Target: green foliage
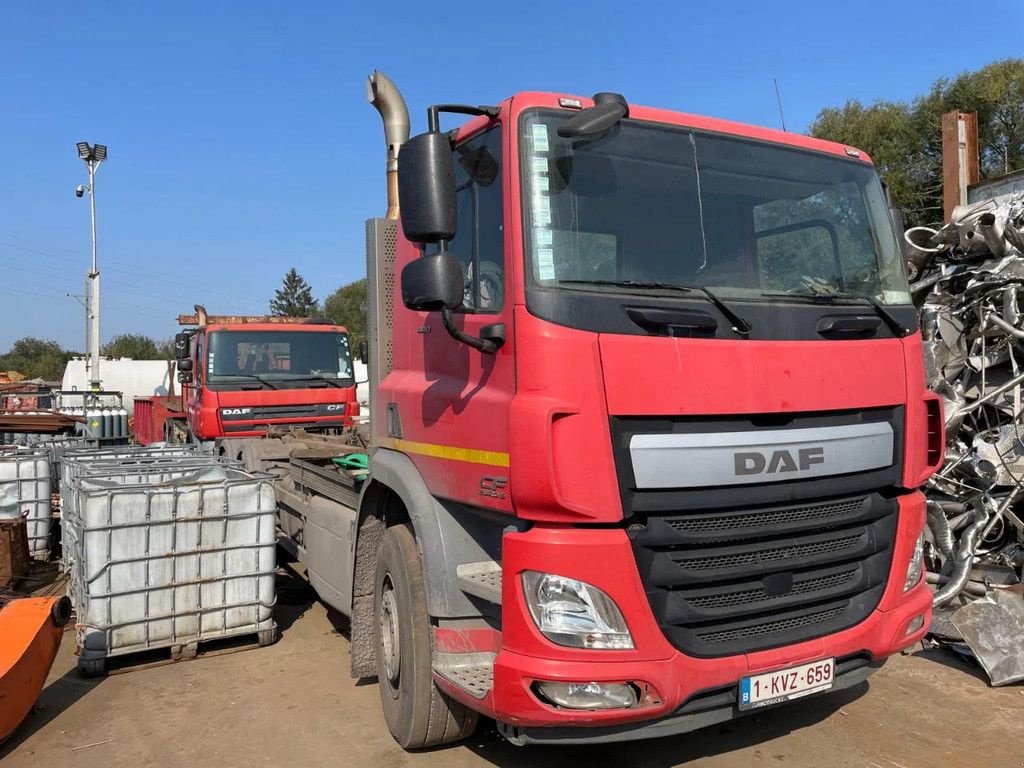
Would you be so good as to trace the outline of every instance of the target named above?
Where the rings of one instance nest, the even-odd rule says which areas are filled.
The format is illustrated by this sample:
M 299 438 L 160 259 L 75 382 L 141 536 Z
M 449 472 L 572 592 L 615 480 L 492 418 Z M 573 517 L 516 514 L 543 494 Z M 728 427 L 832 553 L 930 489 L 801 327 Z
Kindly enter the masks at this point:
M 165 360 L 173 357 L 173 339 L 162 342 L 158 342 L 150 337 L 140 334 L 127 333 L 118 335 L 102 346 L 100 351 L 102 356 L 110 358 L 129 358 L 137 360 Z
M 325 300 L 324 307 L 325 313 L 332 322 L 345 326 L 349 333 L 352 349 L 357 350 L 359 344 L 367 339 L 367 280 L 363 278 L 343 286 L 338 289 Z
M 822 109 L 809 130 L 812 135 L 863 149 L 870 154 L 889 188 L 894 204 L 904 210 L 907 226 L 940 221 L 942 216 L 941 114 L 955 110 L 978 112 L 981 169 L 983 177 L 996 176 L 1024 168 L 1024 59 L 1007 59 L 994 62 L 975 72 L 963 73 L 951 80 L 939 79 L 923 94 L 908 102 L 877 101 L 867 106 L 858 101 L 849 101 L 843 106 Z
M 270 310 L 273 315 L 291 317 L 307 317 L 319 313 L 319 305 L 313 297 L 311 287 L 293 266 L 286 274 L 283 280 L 282 288 L 276 290 L 274 298 L 270 302 Z
M 38 339 L 33 337 L 24 337 L 14 342 L 9 352 L 0 356 L 0 371 L 17 371 L 30 379 L 40 378 L 49 381 L 54 381 L 62 379 L 67 363 L 76 353 L 65 349 L 55 341 Z

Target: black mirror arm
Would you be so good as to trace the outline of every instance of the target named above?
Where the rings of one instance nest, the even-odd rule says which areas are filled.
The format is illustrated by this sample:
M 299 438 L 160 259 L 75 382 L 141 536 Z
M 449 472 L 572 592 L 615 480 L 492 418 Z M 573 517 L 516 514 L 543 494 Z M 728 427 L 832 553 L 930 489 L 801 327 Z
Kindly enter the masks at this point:
M 428 107 L 428 130 L 439 131 L 440 119 L 440 113 L 461 114 L 471 116 L 486 116 L 492 119 L 496 118 L 500 111 L 498 107 L 485 105 L 477 106 L 458 104 L 438 104 Z
M 455 339 L 486 354 L 495 354 L 504 342 L 504 326 L 488 326 L 493 332 L 489 338 L 479 338 L 468 335 L 458 328 L 454 322 L 452 310 L 444 307 L 441 311 L 442 321 L 446 331 Z

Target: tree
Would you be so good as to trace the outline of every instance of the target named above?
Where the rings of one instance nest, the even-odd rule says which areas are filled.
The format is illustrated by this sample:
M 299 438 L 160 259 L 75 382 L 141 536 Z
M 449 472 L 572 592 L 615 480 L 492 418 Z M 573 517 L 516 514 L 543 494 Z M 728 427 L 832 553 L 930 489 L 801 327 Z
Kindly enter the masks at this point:
M 74 357 L 76 353 L 65 349 L 57 342 L 50 340 L 43 340 L 32 337 L 24 337 L 14 342 L 9 352 L 0 356 L 0 370 L 5 371 L 13 370 L 19 372 L 29 379 L 40 378 L 48 381 L 61 380 L 68 361 Z
M 270 310 L 275 316 L 306 317 L 316 314 L 319 310 L 318 304 L 312 295 L 312 290 L 310 286 L 293 266 L 286 274 L 283 280 L 282 288 L 275 291 L 275 295 L 270 304 Z
M 907 225 L 934 223 L 942 219 L 941 115 L 952 110 L 974 111 L 978 114 L 981 169 L 983 178 L 1024 168 L 1024 59 L 1008 59 L 992 63 L 975 72 L 963 73 L 951 80 L 939 79 L 923 94 L 908 102 L 877 101 L 868 107 L 855 100 L 841 107 L 822 108 L 809 130 L 812 135 L 864 149 L 871 155 L 890 190 L 894 204 L 903 209 Z
M 367 340 L 367 280 L 363 278 L 339 288 L 326 299 L 324 303 L 325 314 L 332 322 L 345 326 L 350 336 L 350 346 L 357 350 L 360 343 Z
M 115 336 L 108 342 L 101 347 L 101 353 L 104 357 L 113 358 L 130 358 L 138 360 L 166 360 L 173 356 L 173 340 L 169 342 L 158 342 L 146 335 L 128 333 Z

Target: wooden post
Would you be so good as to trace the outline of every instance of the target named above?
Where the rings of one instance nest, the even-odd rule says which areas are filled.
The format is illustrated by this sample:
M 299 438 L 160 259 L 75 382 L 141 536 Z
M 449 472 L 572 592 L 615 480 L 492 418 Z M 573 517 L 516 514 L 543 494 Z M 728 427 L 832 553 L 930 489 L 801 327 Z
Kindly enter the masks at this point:
M 977 113 L 954 111 L 942 114 L 942 153 L 944 221 L 950 221 L 954 207 L 967 203 L 967 188 L 980 181 Z

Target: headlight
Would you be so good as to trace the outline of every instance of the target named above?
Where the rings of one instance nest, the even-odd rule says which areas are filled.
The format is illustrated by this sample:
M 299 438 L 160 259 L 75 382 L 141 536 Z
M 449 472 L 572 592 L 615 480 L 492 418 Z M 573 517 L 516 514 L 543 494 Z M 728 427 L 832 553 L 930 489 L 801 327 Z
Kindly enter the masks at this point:
M 607 594 L 593 586 L 575 579 L 538 572 L 528 571 L 523 573 L 522 578 L 526 601 L 532 617 L 541 633 L 554 643 L 565 646 L 593 649 L 632 649 L 634 644 L 621 611 Z
M 904 593 L 917 585 L 921 579 L 923 568 L 923 553 L 924 535 L 923 532 L 916 542 L 908 566 L 904 587 Z

